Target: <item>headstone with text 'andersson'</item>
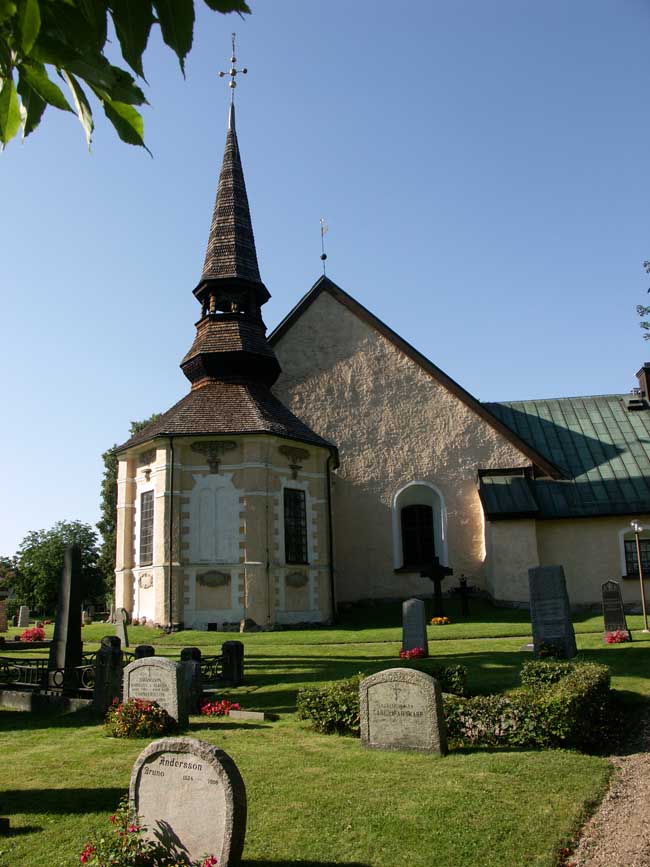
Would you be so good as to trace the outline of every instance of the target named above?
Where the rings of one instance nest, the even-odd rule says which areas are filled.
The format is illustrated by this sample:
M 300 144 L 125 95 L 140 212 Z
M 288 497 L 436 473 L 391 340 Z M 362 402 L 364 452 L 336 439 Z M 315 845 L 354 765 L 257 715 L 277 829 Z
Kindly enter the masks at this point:
M 360 685 L 360 721 L 362 746 L 387 750 L 410 750 L 443 754 L 447 752 L 446 730 L 442 704 L 442 696 L 438 683 L 430 676 L 420 671 L 402 668 L 393 668 L 382 671 L 363 680 Z
M 183 667 L 179 664 L 167 659 L 155 657 L 147 657 L 135 661 L 126 666 L 123 676 L 123 700 L 139 698 L 157 702 L 182 728 L 188 724 L 188 708 Z
M 134 813 L 139 816 L 148 838 L 163 843 L 174 856 L 194 862 L 211 855 L 216 857 L 218 867 L 238 867 L 243 852 L 246 824 L 246 795 L 244 783 L 237 767 L 228 754 L 209 743 L 190 738 L 163 738 L 152 743 L 139 755 L 133 767 L 130 785 L 130 800 Z

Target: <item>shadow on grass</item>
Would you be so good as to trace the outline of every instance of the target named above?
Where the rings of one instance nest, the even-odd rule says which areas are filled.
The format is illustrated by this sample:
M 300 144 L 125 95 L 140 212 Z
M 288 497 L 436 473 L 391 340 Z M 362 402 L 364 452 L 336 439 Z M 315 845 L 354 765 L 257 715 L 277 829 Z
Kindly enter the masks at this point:
M 29 825 L 16 828 L 10 828 L 6 833 L 0 833 L 0 839 L 8 837 L 16 837 L 33 833 L 37 833 L 43 830 L 42 826 Z
M 241 862 L 241 867 L 372 867 L 370 865 L 359 862 L 344 862 L 340 861 L 334 862 L 326 862 L 310 859 L 309 861 L 301 860 L 257 860 L 243 859 Z
M 243 728 L 247 730 L 252 729 L 268 729 L 273 727 L 271 725 L 261 724 L 244 721 L 240 722 L 221 721 L 215 720 L 216 721 L 204 722 L 190 723 L 189 727 L 189 731 L 212 730 L 210 731 L 225 730 L 235 730 Z
M 110 788 L 51 788 L 7 790 L 2 792 L 1 810 L 4 815 L 23 814 L 41 815 L 46 814 L 83 814 L 91 812 L 113 813 L 121 798 L 126 794 L 126 789 L 112 787 Z
M 59 729 L 74 728 L 99 725 L 103 723 L 103 718 L 90 709 L 84 709 L 66 714 L 58 714 L 54 712 L 47 713 L 32 711 L 1 709 L 0 714 L 0 732 L 7 731 L 33 730 L 55 728 Z

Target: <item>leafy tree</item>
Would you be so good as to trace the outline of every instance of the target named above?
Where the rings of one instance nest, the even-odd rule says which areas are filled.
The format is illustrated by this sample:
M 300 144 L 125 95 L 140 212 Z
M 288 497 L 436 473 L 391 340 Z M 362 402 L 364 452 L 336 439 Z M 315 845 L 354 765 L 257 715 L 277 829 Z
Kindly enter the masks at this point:
M 105 55 L 109 20 L 116 34 L 122 58 L 139 78 L 144 79 L 142 58 L 147 45 L 152 26 L 159 25 L 164 41 L 177 56 L 184 75 L 184 61 L 192 46 L 195 15 L 194 0 L 0 0 L 0 149 L 22 129 L 24 138 L 37 127 L 48 105 L 77 115 L 90 145 L 94 124 L 87 90 L 98 100 L 121 140 L 129 144 L 144 146 L 142 117 L 135 107 L 148 102 L 133 76 L 125 69 L 111 64 Z M 251 13 L 245 0 L 204 0 L 211 10 L 222 13 Z M 52 77 L 53 70 L 66 83 L 73 107 Z
M 114 579 L 116 549 L 117 487 L 118 461 L 114 446 L 102 454 L 102 459 L 104 463 L 104 473 L 101 486 L 100 505 L 101 520 L 96 525 L 102 538 L 98 563 L 98 567 L 102 575 L 107 587 L 111 587 Z M 160 414 L 154 414 L 144 421 L 132 421 L 130 425 L 130 437 L 142 430 L 145 426 L 159 418 Z
M 82 598 L 85 603 L 103 603 L 107 589 L 97 566 L 98 556 L 97 535 L 90 525 L 77 521 L 59 521 L 49 530 L 31 531 L 22 541 L 16 554 L 17 568 L 12 584 L 21 601 L 50 614 L 56 609 L 66 546 L 77 543 L 81 548 Z
M 0 592 L 6 592 L 10 590 L 16 580 L 17 572 L 17 562 L 15 556 L 11 557 L 0 555 Z
M 639 317 L 650 316 L 650 306 L 637 305 L 636 310 Z M 648 332 L 644 334 L 644 340 L 650 340 L 650 320 L 643 320 L 639 323 L 641 328 Z M 643 266 L 646 273 L 650 273 L 650 261 L 643 261 Z M 650 292 L 649 288 L 647 292 Z

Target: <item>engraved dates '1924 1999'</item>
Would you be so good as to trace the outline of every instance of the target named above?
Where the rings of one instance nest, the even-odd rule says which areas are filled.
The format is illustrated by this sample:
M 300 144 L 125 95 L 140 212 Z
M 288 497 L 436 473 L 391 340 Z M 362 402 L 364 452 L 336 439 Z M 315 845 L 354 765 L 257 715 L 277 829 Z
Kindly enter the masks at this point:
M 190 738 L 164 738 L 150 744 L 140 755 L 134 765 L 131 778 L 130 797 L 134 812 L 140 816 L 148 837 L 162 842 L 180 859 L 197 861 L 207 855 L 215 855 L 219 867 L 238 867 L 243 849 L 246 823 L 246 794 L 244 784 L 236 765 L 228 754 L 208 743 Z

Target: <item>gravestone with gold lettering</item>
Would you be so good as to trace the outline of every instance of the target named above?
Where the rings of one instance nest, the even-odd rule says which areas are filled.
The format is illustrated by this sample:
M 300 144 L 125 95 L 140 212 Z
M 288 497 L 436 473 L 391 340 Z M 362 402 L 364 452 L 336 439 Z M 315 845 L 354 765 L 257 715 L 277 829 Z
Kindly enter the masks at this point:
M 413 669 L 393 668 L 382 671 L 363 680 L 360 685 L 360 717 L 362 746 L 386 750 L 410 750 L 442 754 L 447 752 L 446 729 L 442 706 L 442 693 L 436 680 L 425 673 Z
M 160 657 L 146 657 L 134 661 L 125 667 L 123 677 L 123 700 L 139 698 L 157 702 L 182 728 L 188 725 L 188 706 L 183 668 L 181 664 Z
M 130 801 L 134 813 L 140 817 L 148 838 L 163 843 L 178 860 L 197 862 L 208 856 L 215 856 L 218 867 L 238 867 L 244 846 L 247 807 L 245 786 L 237 766 L 228 754 L 211 744 L 191 738 L 164 738 L 151 743 L 138 757 L 133 767 L 130 785 Z

